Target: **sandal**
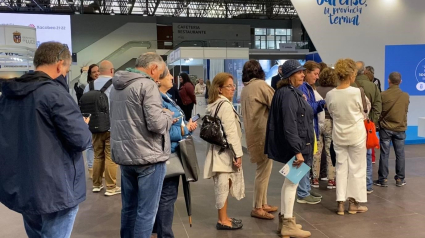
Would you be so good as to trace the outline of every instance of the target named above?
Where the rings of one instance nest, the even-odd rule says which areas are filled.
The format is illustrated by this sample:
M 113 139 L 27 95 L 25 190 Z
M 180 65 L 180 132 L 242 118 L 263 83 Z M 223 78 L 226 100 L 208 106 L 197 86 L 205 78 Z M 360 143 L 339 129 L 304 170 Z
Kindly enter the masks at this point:
M 270 220 L 274 219 L 274 216 L 271 214 L 263 210 L 264 212 L 261 214 L 257 213 L 256 211 L 252 211 L 251 213 L 251 217 L 255 217 L 256 218 Z
M 269 213 L 274 212 L 276 212 L 278 209 L 278 207 L 274 206 L 270 206 L 267 208 L 263 208 L 263 210 Z
M 240 223 L 236 223 L 232 221 L 231 224 L 231 226 L 224 225 L 219 223 L 216 224 L 216 229 L 219 230 L 234 230 L 241 229 L 243 226 L 244 225 Z

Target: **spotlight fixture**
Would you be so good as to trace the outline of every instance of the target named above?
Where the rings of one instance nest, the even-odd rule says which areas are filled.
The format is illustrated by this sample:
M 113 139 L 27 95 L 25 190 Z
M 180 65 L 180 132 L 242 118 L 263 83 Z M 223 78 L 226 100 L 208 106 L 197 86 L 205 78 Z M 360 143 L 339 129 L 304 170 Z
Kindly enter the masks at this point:
M 114 10 L 112 8 L 110 15 L 115 15 Z
M 131 0 L 129 0 L 127 3 L 127 7 L 131 7 L 133 4 Z
M 25 0 L 25 4 L 31 4 L 33 2 L 30 0 Z
M 99 13 L 99 10 L 94 10 L 94 13 Z

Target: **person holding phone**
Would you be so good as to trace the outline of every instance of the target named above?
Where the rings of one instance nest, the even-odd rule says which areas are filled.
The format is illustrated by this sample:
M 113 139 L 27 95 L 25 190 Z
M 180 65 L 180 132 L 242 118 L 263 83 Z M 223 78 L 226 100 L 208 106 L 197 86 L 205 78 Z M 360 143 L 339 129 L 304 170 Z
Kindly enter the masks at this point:
M 311 166 L 312 161 L 314 140 L 313 116 L 313 110 L 304 97 L 303 94 L 297 87 L 303 84 L 305 75 L 304 72 L 305 68 L 296 60 L 288 60 L 282 66 L 282 78 L 277 85 L 277 90 L 273 98 L 268 119 L 265 146 L 265 153 L 269 158 L 282 163 L 288 163 L 295 155 L 296 159 L 293 166 L 299 167 L 304 162 Z M 294 237 L 299 238 L 310 237 L 312 233 L 302 230 L 296 222 L 293 212 L 295 200 L 298 184 L 292 183 L 289 179 L 285 178 L 281 192 L 281 212 L 278 233 L 285 237 Z
M 184 120 L 185 115 L 183 111 L 176 103 L 167 92 L 173 87 L 173 77 L 167 68 L 160 77 L 158 83 L 159 88 L 163 101 L 164 110 L 167 109 L 173 113 L 174 123 L 170 129 L 171 153 L 178 153 L 179 141 L 192 133 L 197 127 L 197 123 L 192 121 L 192 118 L 188 122 Z M 180 176 L 176 176 L 169 178 L 164 178 L 163 185 L 158 210 L 155 221 L 155 224 L 153 229 L 153 233 L 156 233 L 158 238 L 173 238 L 174 236 L 172 228 L 174 213 L 174 204 L 177 198 Z

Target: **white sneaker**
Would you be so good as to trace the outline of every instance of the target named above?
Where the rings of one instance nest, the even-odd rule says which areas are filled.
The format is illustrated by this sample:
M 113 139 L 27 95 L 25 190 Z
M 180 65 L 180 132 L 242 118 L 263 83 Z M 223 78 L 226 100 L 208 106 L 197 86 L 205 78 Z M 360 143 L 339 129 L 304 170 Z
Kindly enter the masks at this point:
M 118 187 L 113 188 L 115 189 L 106 190 L 106 191 L 104 195 L 107 196 L 111 196 L 119 194 L 121 194 L 121 188 L 117 186 Z
M 101 191 L 104 187 L 102 184 L 101 186 L 97 187 L 93 186 L 93 190 L 91 190 L 95 193 L 97 193 Z

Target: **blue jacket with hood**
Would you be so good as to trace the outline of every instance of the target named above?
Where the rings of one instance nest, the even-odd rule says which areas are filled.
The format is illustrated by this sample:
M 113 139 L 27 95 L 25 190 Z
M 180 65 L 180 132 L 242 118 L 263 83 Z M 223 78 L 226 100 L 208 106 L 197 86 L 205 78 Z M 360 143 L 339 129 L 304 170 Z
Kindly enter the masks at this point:
M 77 105 L 71 96 L 61 84 L 52 80 L 47 74 L 38 71 L 23 75 L 19 78 L 8 80 L 1 85 L 3 93 L 0 98 L 0 202 L 10 209 L 20 213 L 31 214 L 48 214 L 74 207 L 86 199 L 86 187 L 84 163 L 82 153 L 91 143 L 91 134 L 85 122 Z

